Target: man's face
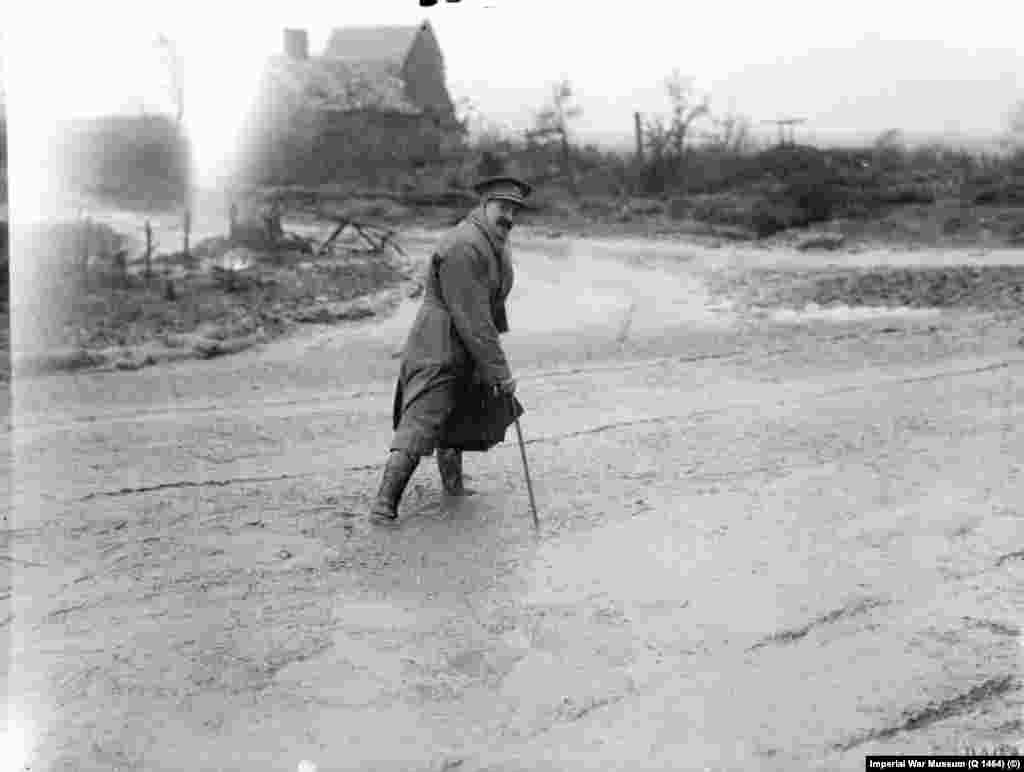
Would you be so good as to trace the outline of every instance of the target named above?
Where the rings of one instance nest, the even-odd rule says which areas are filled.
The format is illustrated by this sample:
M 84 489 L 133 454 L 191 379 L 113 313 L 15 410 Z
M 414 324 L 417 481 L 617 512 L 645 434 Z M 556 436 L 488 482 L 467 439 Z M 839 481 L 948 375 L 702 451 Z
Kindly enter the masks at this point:
M 492 224 L 500 230 L 503 234 L 507 234 L 513 226 L 520 209 L 518 205 L 512 202 L 500 199 L 495 199 L 488 202 L 485 208 L 488 218 Z

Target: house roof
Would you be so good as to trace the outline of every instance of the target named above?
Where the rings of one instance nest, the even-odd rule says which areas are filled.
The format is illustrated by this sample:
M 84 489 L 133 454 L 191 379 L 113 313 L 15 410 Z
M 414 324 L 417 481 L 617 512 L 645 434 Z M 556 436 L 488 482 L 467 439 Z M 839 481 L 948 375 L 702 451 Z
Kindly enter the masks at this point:
M 418 115 L 422 110 L 410 103 L 404 95 L 405 86 L 396 65 L 380 62 L 346 61 L 339 59 L 316 58 L 296 60 L 286 56 L 276 56 L 269 59 L 264 75 L 262 93 L 279 105 L 296 107 L 304 106 L 319 110 L 347 111 L 373 109 Z
M 325 48 L 324 56 L 347 61 L 374 62 L 387 62 L 401 67 L 415 40 L 420 31 L 429 27 L 429 21 L 418 25 L 400 26 L 375 26 L 334 28 Z

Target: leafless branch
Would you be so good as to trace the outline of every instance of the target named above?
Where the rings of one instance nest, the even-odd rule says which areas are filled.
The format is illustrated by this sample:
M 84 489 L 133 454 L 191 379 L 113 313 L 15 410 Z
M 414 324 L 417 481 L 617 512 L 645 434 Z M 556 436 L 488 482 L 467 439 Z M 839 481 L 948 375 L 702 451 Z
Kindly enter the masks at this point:
M 568 79 L 564 77 L 553 84 L 549 100 L 536 115 L 534 129 L 526 133 L 528 141 L 549 140 L 557 142 L 560 146 L 562 162 L 562 171 L 568 181 L 572 194 L 576 196 L 576 187 L 575 174 L 572 165 L 572 156 L 569 123 L 583 114 L 581 108 L 573 103 L 574 91 Z
M 160 34 L 157 39 L 156 43 L 165 53 L 165 58 L 171 83 L 170 84 L 171 96 L 175 106 L 175 121 L 180 127 L 184 114 L 185 100 L 184 63 L 175 43 L 164 35 Z

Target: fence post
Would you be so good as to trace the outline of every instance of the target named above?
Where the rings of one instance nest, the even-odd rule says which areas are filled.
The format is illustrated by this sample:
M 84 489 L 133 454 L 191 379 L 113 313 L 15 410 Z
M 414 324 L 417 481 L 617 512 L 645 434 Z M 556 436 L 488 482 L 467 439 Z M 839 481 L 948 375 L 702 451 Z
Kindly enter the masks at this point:
M 128 288 L 129 284 L 127 261 L 128 251 L 122 248 L 116 251 L 113 256 L 113 261 L 117 275 L 117 283 L 122 288 Z
M 174 281 L 170 274 L 171 269 L 169 265 L 165 264 L 163 279 L 163 295 L 165 300 L 172 302 L 177 301 L 177 293 L 174 286 Z
M 81 279 L 86 286 L 88 283 L 88 266 L 89 254 L 91 246 L 91 240 L 92 231 L 90 218 L 87 217 L 80 221 L 81 225 L 81 236 L 79 245 L 80 251 L 79 255 Z
M 191 211 L 187 207 L 184 214 L 184 238 L 183 253 L 186 258 L 190 256 L 189 248 L 191 223 Z
M 148 286 L 152 277 L 152 230 L 150 221 L 147 218 L 145 225 L 146 242 L 145 261 L 145 275 Z

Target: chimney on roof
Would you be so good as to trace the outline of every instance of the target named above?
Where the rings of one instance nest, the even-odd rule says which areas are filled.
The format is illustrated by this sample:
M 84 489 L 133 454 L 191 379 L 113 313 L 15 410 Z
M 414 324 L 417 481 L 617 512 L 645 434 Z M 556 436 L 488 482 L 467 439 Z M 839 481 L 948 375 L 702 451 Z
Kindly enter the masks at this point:
M 305 60 L 309 58 L 308 34 L 306 30 L 302 29 L 284 29 L 284 39 L 285 53 L 289 58 L 299 60 Z

